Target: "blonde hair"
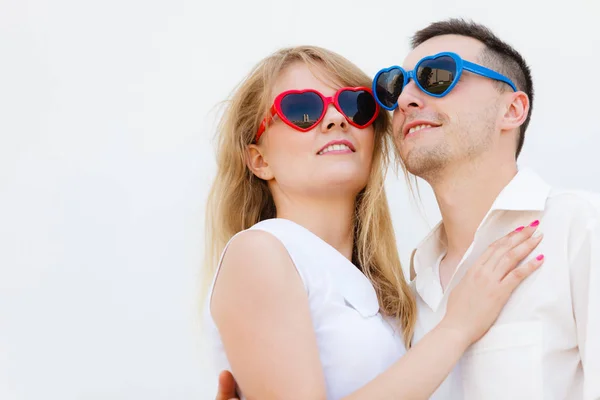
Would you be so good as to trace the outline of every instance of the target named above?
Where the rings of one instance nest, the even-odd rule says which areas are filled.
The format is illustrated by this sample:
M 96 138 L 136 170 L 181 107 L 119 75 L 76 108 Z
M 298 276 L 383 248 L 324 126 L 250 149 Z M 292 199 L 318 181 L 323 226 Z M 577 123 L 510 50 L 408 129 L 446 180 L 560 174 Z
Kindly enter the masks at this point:
M 371 79 L 351 62 L 336 53 L 315 46 L 301 46 L 281 49 L 261 61 L 239 85 L 230 100 L 218 127 L 217 138 L 217 173 L 209 194 L 206 211 L 205 285 L 212 280 L 223 249 L 233 235 L 252 226 L 258 222 L 276 216 L 275 204 L 265 181 L 257 178 L 247 167 L 245 156 L 247 146 L 253 141 L 259 125 L 271 106 L 273 86 L 280 73 L 292 63 L 303 62 L 311 68 L 318 68 L 336 83 L 345 86 L 371 86 Z M 390 159 L 390 118 L 388 113 L 382 111 L 374 123 L 375 141 L 372 169 L 367 186 L 357 195 L 355 218 L 353 261 L 371 281 L 375 287 L 382 314 L 397 317 L 401 326 L 405 343 L 409 347 L 412 338 L 416 316 L 415 300 L 404 277 L 400 262 L 384 186 L 385 175 Z

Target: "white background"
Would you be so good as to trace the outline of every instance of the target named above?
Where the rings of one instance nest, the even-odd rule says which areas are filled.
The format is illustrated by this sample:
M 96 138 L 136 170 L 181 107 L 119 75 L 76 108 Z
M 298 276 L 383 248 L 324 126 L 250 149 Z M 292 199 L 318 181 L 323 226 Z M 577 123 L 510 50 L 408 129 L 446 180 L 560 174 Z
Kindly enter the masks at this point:
M 211 138 L 221 102 L 257 61 L 283 45 L 316 44 L 339 52 L 372 75 L 380 68 L 401 62 L 408 51 L 408 36 L 433 21 L 455 15 L 473 18 L 490 26 L 499 36 L 515 46 L 531 64 L 536 88 L 535 110 L 521 159 L 553 184 L 600 192 L 600 136 L 598 102 L 600 91 L 600 4 L 595 0 L 559 2 L 455 0 L 429 1 L 290 1 L 120 0 L 86 1 L 0 0 L 0 399 L 212 399 L 216 382 L 203 354 L 197 314 L 198 282 L 202 256 L 204 202 L 215 170 Z M 387 186 L 403 262 L 438 217 L 432 193 L 422 184 L 424 214 L 410 198 L 403 180 L 390 176 Z

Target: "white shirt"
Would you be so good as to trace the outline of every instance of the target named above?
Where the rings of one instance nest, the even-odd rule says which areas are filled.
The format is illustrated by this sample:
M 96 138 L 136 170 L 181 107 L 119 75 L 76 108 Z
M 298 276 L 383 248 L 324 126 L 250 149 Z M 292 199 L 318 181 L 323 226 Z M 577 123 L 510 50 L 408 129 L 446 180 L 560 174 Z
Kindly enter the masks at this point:
M 320 357 L 326 382 L 328 399 L 338 399 L 355 391 L 383 372 L 406 352 L 400 335 L 391 324 L 380 315 L 376 293 L 371 283 L 359 269 L 334 248 L 303 227 L 291 221 L 282 219 L 271 219 L 258 223 L 249 229 L 267 231 L 280 240 L 288 252 L 304 284 L 308 296 L 310 311 L 316 335 Z M 217 329 L 207 308 L 207 318 L 208 334 L 213 346 L 216 371 L 231 370 Z
M 444 293 L 435 272 L 446 249 L 440 224 L 427 236 L 414 253 L 413 264 L 416 277 L 412 283 L 416 291 L 419 316 L 415 333 L 415 343 L 438 323 L 445 313 L 449 293 L 473 263 L 492 242 L 518 227 L 540 219 L 539 229 L 545 234 L 542 242 L 525 262 L 543 252 L 546 261 L 542 267 L 523 282 L 515 291 L 494 325 L 482 339 L 470 347 L 447 379 L 437 390 L 432 399 L 511 399 L 543 400 L 560 399 L 600 399 L 600 211 L 598 199 L 589 194 L 571 191 L 554 190 L 530 170 L 521 170 L 499 195 L 475 234 L 474 240 L 459 264 Z

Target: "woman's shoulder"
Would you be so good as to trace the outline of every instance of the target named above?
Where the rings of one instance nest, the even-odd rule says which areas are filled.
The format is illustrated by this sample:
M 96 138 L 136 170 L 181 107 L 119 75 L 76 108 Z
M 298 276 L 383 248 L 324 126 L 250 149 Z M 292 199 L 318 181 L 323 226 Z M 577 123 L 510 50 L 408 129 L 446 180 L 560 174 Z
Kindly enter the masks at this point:
M 270 231 L 262 229 L 257 229 L 253 228 L 242 231 L 237 234 L 231 239 L 226 248 L 221 262 L 223 266 L 230 264 L 245 265 L 251 264 L 258 261 L 262 264 L 267 263 L 271 260 L 275 260 L 279 259 L 287 254 L 287 250 L 279 238 Z
M 263 230 L 248 229 L 237 234 L 231 239 L 226 250 L 223 255 L 214 282 L 211 305 L 211 309 L 219 308 L 219 304 L 231 304 L 234 298 L 251 299 L 261 298 L 266 295 L 274 296 L 281 290 L 291 290 L 298 285 L 303 285 L 303 279 L 299 279 L 297 269 L 285 247 L 280 240 L 270 233 Z
M 231 238 L 223 252 L 223 261 L 227 258 L 232 258 L 240 257 L 249 261 L 255 258 L 262 260 L 275 258 L 288 254 L 289 250 L 286 244 L 288 237 L 301 233 L 303 228 L 291 221 L 278 218 L 274 218 L 261 221 L 246 229 L 238 233 Z
M 304 228 L 288 220 L 276 218 L 262 221 L 245 230 L 238 233 L 231 238 L 223 253 L 220 267 L 238 271 L 240 273 L 246 273 L 250 270 L 255 277 L 259 274 L 276 274 L 283 270 L 294 270 L 298 269 L 294 248 L 294 243 L 301 243 L 301 241 L 295 241 L 293 237 L 303 233 Z

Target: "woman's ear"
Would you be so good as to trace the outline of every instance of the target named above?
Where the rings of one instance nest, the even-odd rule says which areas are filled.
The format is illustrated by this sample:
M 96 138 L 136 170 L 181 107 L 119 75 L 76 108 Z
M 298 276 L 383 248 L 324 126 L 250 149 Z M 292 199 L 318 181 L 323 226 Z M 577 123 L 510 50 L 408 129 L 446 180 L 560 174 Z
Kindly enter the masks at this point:
M 257 144 L 252 144 L 248 146 L 246 154 L 247 164 L 248 167 L 256 177 L 267 181 L 273 179 L 273 175 L 263 151 Z

